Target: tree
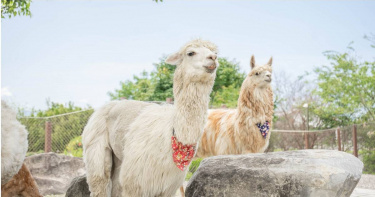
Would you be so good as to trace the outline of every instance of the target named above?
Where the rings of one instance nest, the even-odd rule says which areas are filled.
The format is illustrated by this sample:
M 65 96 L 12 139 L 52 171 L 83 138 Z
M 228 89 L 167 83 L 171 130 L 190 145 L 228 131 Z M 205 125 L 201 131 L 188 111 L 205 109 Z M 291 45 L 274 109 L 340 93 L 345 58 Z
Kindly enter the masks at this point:
M 128 99 L 156 101 L 165 101 L 169 97 L 173 97 L 173 75 L 176 67 L 165 63 L 165 58 L 161 58 L 159 63 L 154 63 L 155 69 L 149 76 L 145 70 L 140 77 L 136 76 L 133 76 L 133 80 L 127 80 L 124 82 L 120 82 L 120 89 L 115 89 L 114 92 L 109 92 L 108 94 L 112 100 L 120 99 L 124 97 Z M 226 104 L 231 103 L 230 106 L 236 106 L 238 95 L 235 91 L 239 92 L 243 79 L 244 81 L 245 74 L 241 72 L 238 63 L 223 58 L 219 58 L 219 66 L 217 71 L 217 75 L 211 96 L 211 103 L 218 107 L 222 104 Z M 219 101 L 215 100 L 217 95 L 219 95 Z
M 31 0 L 1 0 L 1 16 L 2 18 L 6 18 L 6 17 L 10 18 L 13 16 L 22 15 L 31 16 L 30 7 Z
M 148 101 L 154 93 L 154 86 L 153 81 L 149 78 L 149 74 L 145 71 L 143 71 L 140 77 L 135 75 L 133 77 L 133 81 L 131 80 L 127 80 L 124 82 L 120 82 L 121 89 L 117 89 L 116 88 L 114 92 L 108 92 L 109 97 L 110 96 L 111 100 L 116 100 L 126 98 L 124 99 L 137 100 Z
M 81 111 L 82 109 L 81 107 L 75 106 L 73 102 L 69 102 L 66 104 L 65 105 L 60 103 L 54 102 L 52 102 L 48 99 L 46 100 L 47 110 L 33 110 L 30 115 L 30 117 L 46 117 L 63 114 L 77 111 Z
M 234 61 L 229 61 L 225 58 L 218 58 L 219 66 L 216 73 L 216 77 L 215 82 L 211 95 L 211 105 L 216 104 L 215 106 L 220 106 L 221 104 L 225 104 L 231 106 L 229 103 L 237 103 L 238 98 L 240 89 L 243 81 L 244 81 L 246 74 L 240 71 L 240 68 L 238 63 Z M 216 97 L 218 93 L 221 98 L 225 95 L 228 95 L 225 99 L 220 102 L 216 101 Z M 237 94 L 234 92 L 237 90 Z M 238 105 L 234 105 L 234 107 Z
M 213 106 L 219 107 L 222 105 L 224 105 L 229 108 L 234 108 L 237 106 L 239 94 L 240 92 L 240 87 L 235 87 L 235 85 L 229 85 L 228 87 L 222 86 L 220 90 L 216 92 L 214 101 L 212 103 Z
M 318 76 L 317 82 L 319 86 L 315 92 L 322 100 L 322 106 L 316 109 L 317 113 L 321 115 L 321 118 L 333 125 L 347 125 L 355 122 L 374 121 L 375 119 L 375 61 L 362 61 L 353 54 L 354 50 L 349 44 L 349 52 L 341 53 L 330 51 L 324 53 L 328 60 L 330 60 L 332 67 L 327 66 L 323 66 L 315 69 L 315 72 Z
M 350 44 L 348 48 L 348 52 L 342 53 L 331 51 L 325 52 L 325 56 L 331 61 L 331 66 L 323 66 L 315 69 L 315 72 L 318 76 L 318 87 L 315 93 L 322 99 L 322 104 L 316 108 L 316 112 L 323 121 L 334 126 L 341 126 L 350 125 L 354 123 L 364 123 L 358 126 L 358 140 L 360 144 L 364 165 L 364 172 L 369 173 L 375 173 L 375 153 L 374 127 L 375 115 L 375 61 L 363 61 L 354 54 L 355 51 Z M 373 34 L 364 37 L 371 42 L 370 46 L 375 49 L 375 36 Z
M 151 76 L 152 78 L 153 84 L 155 84 L 153 94 L 149 100 L 162 101 L 169 97 L 172 98 L 173 96 L 173 80 L 174 72 L 176 67 L 171 65 L 167 64 L 164 62 L 165 58 L 163 58 L 159 63 L 155 64 L 154 65 L 156 69 L 156 71 L 152 72 Z

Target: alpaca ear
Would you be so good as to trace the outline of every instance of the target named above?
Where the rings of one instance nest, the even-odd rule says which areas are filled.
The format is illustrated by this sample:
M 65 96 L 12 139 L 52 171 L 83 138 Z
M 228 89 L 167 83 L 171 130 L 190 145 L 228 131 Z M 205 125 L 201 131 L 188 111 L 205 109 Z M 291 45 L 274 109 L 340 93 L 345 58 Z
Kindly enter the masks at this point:
M 272 64 L 273 58 L 271 57 L 267 64 L 270 66 L 272 66 Z
M 178 52 L 176 53 L 175 53 L 171 55 L 169 55 L 165 61 L 165 63 L 172 65 L 178 65 L 180 64 L 182 60 L 181 56 Z
M 250 61 L 251 70 L 252 69 L 255 67 L 255 59 L 253 54 Z

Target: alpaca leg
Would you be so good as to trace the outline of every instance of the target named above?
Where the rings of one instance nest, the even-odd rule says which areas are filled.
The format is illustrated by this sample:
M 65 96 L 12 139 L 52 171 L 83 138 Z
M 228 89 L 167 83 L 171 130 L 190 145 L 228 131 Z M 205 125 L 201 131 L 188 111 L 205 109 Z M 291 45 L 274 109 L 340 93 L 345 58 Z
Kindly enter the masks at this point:
M 121 162 L 113 153 L 113 165 L 114 165 L 112 169 L 113 169 L 112 176 L 111 181 L 112 179 L 112 191 L 111 196 L 114 197 L 122 197 L 122 189 L 121 185 L 119 181 L 119 177 L 121 166 Z
M 185 197 L 184 187 L 182 185 L 180 188 L 180 193 L 182 197 Z
M 84 158 L 87 174 L 87 180 L 91 194 L 89 195 L 92 197 L 111 197 L 111 191 L 112 185 L 111 180 L 112 158 L 112 150 L 108 147 L 106 147 L 104 141 L 106 140 L 102 138 L 96 138 L 97 142 L 86 148 Z
M 129 165 L 126 165 L 126 160 L 124 159 L 122 164 L 121 164 L 119 176 L 119 181 L 121 188 L 121 196 L 126 197 L 138 196 L 141 197 L 148 196 L 144 194 L 144 190 L 142 190 L 141 186 L 137 181 L 141 178 L 142 174 L 134 174 L 134 169 L 129 170 Z M 129 173 L 130 174 L 134 175 L 129 177 Z M 148 187 L 147 184 L 144 186 Z

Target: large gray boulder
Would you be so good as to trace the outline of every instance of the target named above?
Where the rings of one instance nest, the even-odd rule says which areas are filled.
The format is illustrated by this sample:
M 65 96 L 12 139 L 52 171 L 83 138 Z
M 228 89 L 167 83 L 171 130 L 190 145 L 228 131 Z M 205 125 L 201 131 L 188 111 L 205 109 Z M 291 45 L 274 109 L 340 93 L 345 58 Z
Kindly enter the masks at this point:
M 85 174 L 85 170 L 84 163 L 82 158 L 60 155 L 53 153 L 44 153 L 42 154 L 34 155 L 26 158 L 25 162 L 39 187 L 40 192 L 43 196 L 45 195 L 58 194 L 64 194 L 68 188 L 71 181 L 76 177 Z
M 250 196 L 279 197 L 295 196 L 332 197 L 350 196 L 361 177 L 363 167 L 363 163 L 358 159 L 352 155 L 343 152 L 328 150 L 301 150 L 297 151 L 277 152 L 241 155 L 219 156 L 204 159 L 201 163 L 200 166 L 188 183 L 186 190 L 186 197 L 209 196 L 241 196 L 246 197 Z
M 90 197 L 90 193 L 86 178 L 86 176 L 85 175 L 74 178 L 73 180 L 70 184 L 66 193 L 65 197 Z

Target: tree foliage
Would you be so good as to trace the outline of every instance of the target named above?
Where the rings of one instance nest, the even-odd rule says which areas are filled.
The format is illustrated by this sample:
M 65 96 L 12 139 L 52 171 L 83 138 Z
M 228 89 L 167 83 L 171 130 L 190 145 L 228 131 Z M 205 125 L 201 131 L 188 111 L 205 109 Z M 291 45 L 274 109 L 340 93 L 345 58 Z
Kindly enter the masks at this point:
M 175 67 L 164 62 L 165 58 L 162 58 L 159 63 L 154 64 L 155 70 L 149 74 L 145 71 L 139 76 L 133 76 L 133 80 L 127 80 L 124 82 L 120 82 L 120 89 L 116 89 L 108 94 L 112 100 L 120 99 L 123 97 L 127 99 L 150 101 L 165 101 L 169 97 L 173 98 L 173 79 Z M 223 58 L 219 58 L 219 66 L 217 71 L 217 75 L 211 96 L 211 102 L 216 106 L 220 106 L 221 104 L 225 104 L 229 106 L 236 106 L 240 87 L 245 76 L 240 70 L 238 63 Z
M 354 49 L 349 46 L 349 52 L 341 53 L 329 51 L 325 53 L 326 58 L 331 61 L 331 66 L 323 66 L 315 69 L 315 72 L 318 76 L 317 81 L 318 88 L 315 92 L 322 100 L 322 102 L 316 111 L 322 119 L 328 122 L 332 122 L 332 125 L 347 125 L 355 122 L 374 121 L 375 119 L 375 61 L 363 61 L 353 55 Z
M 151 80 L 154 85 L 154 90 L 152 95 L 150 98 L 150 100 L 162 101 L 169 97 L 172 98 L 173 96 L 173 80 L 174 72 L 176 67 L 165 63 L 162 59 L 159 63 L 155 64 L 154 65 L 156 69 L 156 71 L 152 72 L 151 76 Z
M 240 92 L 240 87 L 235 87 L 235 85 L 229 85 L 228 87 L 224 86 L 222 86 L 220 90 L 216 92 L 215 96 L 212 103 L 213 106 L 220 107 L 223 105 L 224 105 L 229 108 L 234 108 L 237 106 L 239 94 Z
M 48 98 L 46 102 L 47 108 L 46 110 L 35 110 L 29 115 L 32 117 L 46 117 L 63 114 L 72 112 L 84 110 L 81 107 L 75 106 L 73 102 L 69 102 L 65 104 L 66 105 L 59 103 L 55 102 L 51 102 Z
M 219 58 L 219 66 L 216 73 L 216 77 L 215 81 L 211 95 L 211 104 L 217 106 L 224 104 L 228 106 L 233 107 L 237 106 L 237 101 L 239 96 L 239 92 L 243 81 L 244 81 L 246 74 L 240 71 L 239 63 L 233 61 L 229 61 L 225 58 Z M 217 100 L 217 96 L 219 97 Z
M 1 0 L 1 16 L 2 18 L 6 18 L 6 17 L 10 18 L 13 16 L 17 16 L 17 15 L 21 16 L 22 15 L 31 16 L 30 7 L 31 0 Z

